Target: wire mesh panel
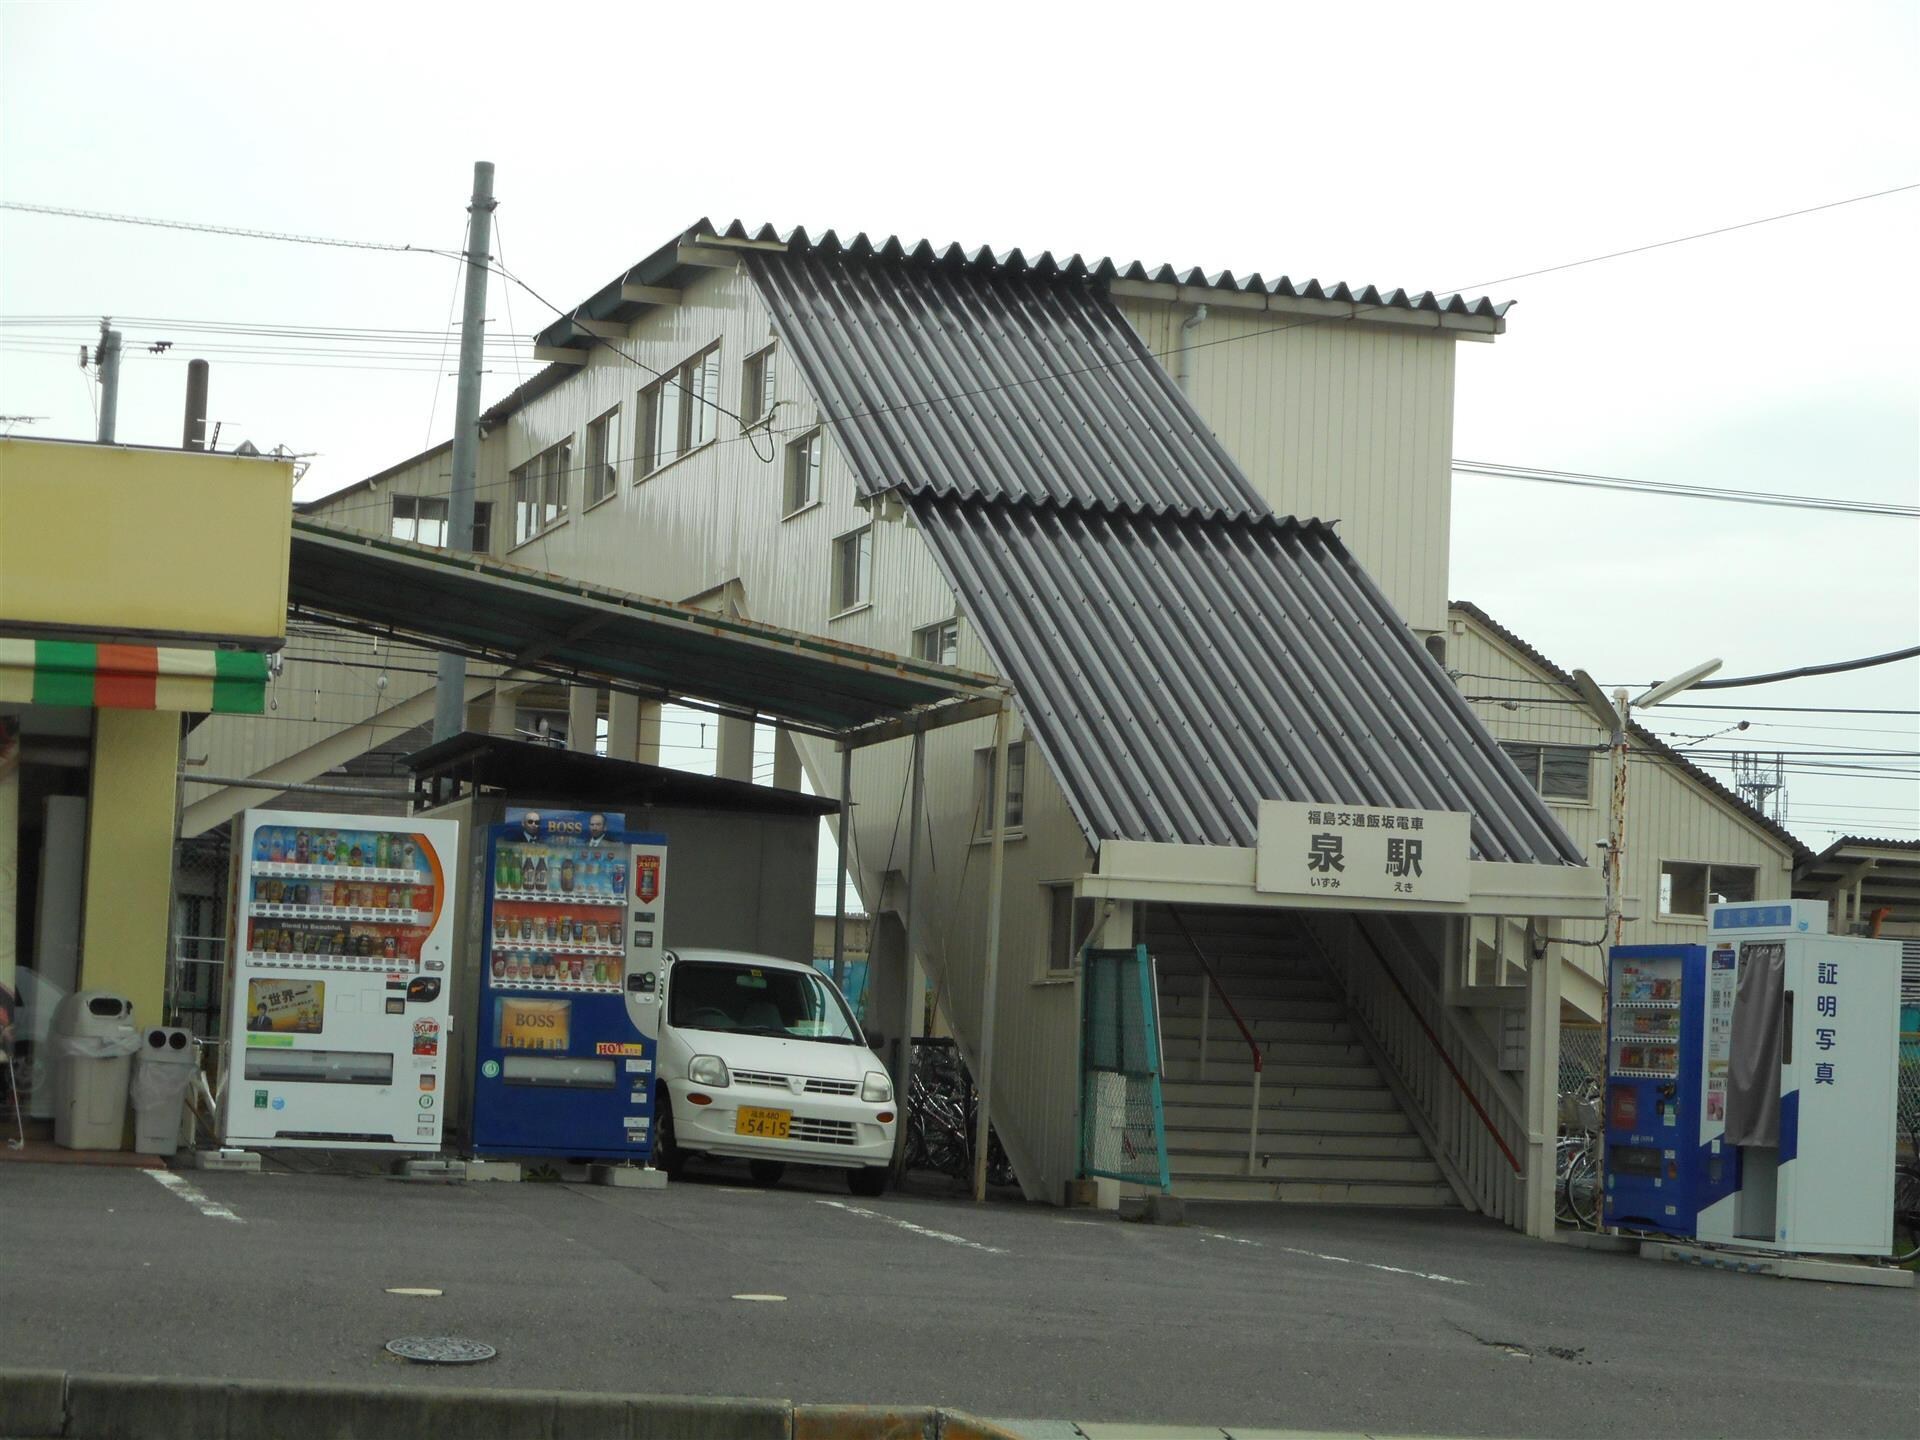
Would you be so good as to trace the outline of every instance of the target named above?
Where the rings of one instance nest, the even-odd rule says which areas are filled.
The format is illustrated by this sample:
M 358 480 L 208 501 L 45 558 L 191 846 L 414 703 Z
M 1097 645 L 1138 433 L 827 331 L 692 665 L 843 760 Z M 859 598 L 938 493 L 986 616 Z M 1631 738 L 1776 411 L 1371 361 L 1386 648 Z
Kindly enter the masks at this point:
M 217 1039 L 223 1032 L 222 1002 L 227 958 L 230 854 L 228 835 L 223 831 L 175 844 L 171 944 L 168 957 L 165 1000 L 166 1022 L 189 1029 L 199 1040 Z
M 1151 962 L 1144 945 L 1130 950 L 1087 950 L 1084 961 L 1081 1120 L 1081 1173 L 1170 1189 L 1164 1127 L 1157 1001 Z

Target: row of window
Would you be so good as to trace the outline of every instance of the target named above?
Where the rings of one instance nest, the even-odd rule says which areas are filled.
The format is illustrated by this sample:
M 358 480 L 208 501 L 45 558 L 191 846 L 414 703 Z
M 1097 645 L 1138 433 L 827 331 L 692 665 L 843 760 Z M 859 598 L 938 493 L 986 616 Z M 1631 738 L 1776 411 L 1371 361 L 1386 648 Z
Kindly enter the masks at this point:
M 721 352 L 715 341 L 636 392 L 632 412 L 632 464 L 636 481 L 644 478 L 717 439 L 720 414 Z M 514 545 L 522 544 L 558 524 L 568 514 L 568 478 L 572 470 L 571 437 L 532 458 L 511 473 L 511 495 L 514 514 Z M 622 406 L 616 405 L 587 425 L 583 508 L 590 508 L 616 492 L 627 427 Z M 742 419 L 751 426 L 772 415 L 777 375 L 775 349 L 769 345 L 748 358 L 742 377 Z M 820 435 L 816 430 L 789 447 L 787 497 L 789 513 L 818 498 Z M 793 451 L 805 449 L 810 440 L 813 463 L 804 501 L 795 505 Z

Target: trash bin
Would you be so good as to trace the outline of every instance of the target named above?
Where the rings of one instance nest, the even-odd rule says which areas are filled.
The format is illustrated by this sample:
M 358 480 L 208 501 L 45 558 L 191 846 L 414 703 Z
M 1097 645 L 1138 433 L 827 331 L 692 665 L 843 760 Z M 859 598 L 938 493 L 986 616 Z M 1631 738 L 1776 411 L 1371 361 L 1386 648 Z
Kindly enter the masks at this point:
M 57 1145 L 69 1149 L 116 1150 L 122 1147 L 131 1057 L 140 1045 L 140 1035 L 132 1021 L 132 1004 L 127 998 L 102 991 L 80 991 L 63 998 L 56 1009 L 49 1034 L 54 1063 L 54 1137 Z
M 129 1095 L 135 1115 L 135 1151 L 141 1154 L 171 1156 L 178 1150 L 186 1096 L 196 1071 L 191 1033 L 175 1027 L 149 1027 L 133 1060 Z

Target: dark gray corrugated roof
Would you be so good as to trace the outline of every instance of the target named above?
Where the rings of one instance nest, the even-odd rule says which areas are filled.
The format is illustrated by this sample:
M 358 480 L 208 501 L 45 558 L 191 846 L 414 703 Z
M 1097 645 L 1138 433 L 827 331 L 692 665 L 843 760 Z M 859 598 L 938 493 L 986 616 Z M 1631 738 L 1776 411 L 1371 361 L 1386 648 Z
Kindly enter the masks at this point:
M 803 226 L 780 231 L 770 225 L 750 226 L 737 219 L 722 225 L 703 217 L 583 302 L 574 313 L 586 319 L 626 321 L 644 304 L 623 299 L 622 285 L 672 286 L 683 282 L 689 272 L 680 260 L 679 249 L 720 240 L 794 254 L 846 255 L 981 272 L 1086 279 L 1100 286 L 1117 280 L 1339 304 L 1489 320 L 1497 332 L 1513 302 L 1462 296 L 1307 279 L 1297 282 L 1285 274 L 1270 280 L 1258 272 L 1215 271 L 1073 255 L 1057 258 L 1049 250 L 1030 258 L 1019 248 L 999 252 L 988 246 L 936 245 L 927 240 L 910 241 L 891 235 L 875 241 L 862 231 L 843 241 L 833 229 L 814 237 Z M 590 343 L 565 317 L 544 329 L 537 338 L 544 345 Z
M 923 494 L 910 499 L 911 510 L 1000 669 L 1014 684 L 1030 729 L 1088 837 L 1249 846 L 1255 843 L 1259 799 L 1346 802 L 1469 812 L 1475 853 L 1483 859 L 1579 864 L 1581 853 L 1328 526 L 1294 521 L 1137 515 L 1053 506 L 942 500 Z
M 782 340 L 795 351 L 823 413 L 866 487 L 948 496 L 1043 500 L 1116 509 L 1254 515 L 1267 507 L 1108 299 L 1034 273 L 984 275 L 956 269 L 862 260 L 843 254 L 750 254 L 748 263 L 774 314 Z

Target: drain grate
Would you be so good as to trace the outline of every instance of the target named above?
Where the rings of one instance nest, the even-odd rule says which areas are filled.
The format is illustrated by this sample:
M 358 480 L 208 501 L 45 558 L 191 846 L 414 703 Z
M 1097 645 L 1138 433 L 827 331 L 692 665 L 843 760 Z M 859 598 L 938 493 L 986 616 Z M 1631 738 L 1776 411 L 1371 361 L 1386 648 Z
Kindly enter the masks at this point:
M 414 1362 L 440 1364 L 473 1364 L 491 1359 L 497 1354 L 495 1348 L 482 1342 L 453 1336 L 408 1336 L 389 1341 L 385 1347 L 388 1352 Z

